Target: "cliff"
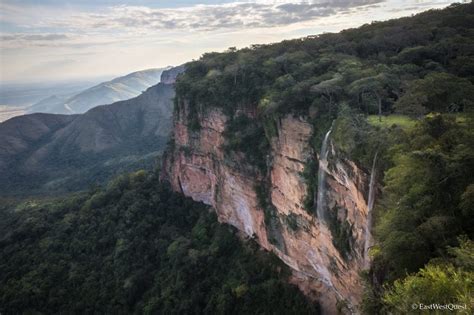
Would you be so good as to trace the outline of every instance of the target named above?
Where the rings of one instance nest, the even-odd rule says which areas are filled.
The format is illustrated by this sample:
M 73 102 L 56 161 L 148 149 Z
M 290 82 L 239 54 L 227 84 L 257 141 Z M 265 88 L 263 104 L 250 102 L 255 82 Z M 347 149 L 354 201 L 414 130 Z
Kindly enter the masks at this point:
M 176 82 L 174 138 L 165 159 L 162 176 L 170 182 L 175 190 L 214 207 L 221 221 L 235 226 L 266 249 L 272 251 L 294 270 L 293 280 L 307 295 L 317 299 L 325 312 L 331 314 L 342 308 L 345 313 L 357 313 L 361 303 L 362 287 L 360 272 L 370 264 L 367 253 L 371 243 L 371 209 L 374 203 L 376 176 L 369 176 L 378 168 L 382 170 L 394 163 L 391 148 L 403 143 L 397 150 L 409 147 L 403 126 L 408 128 L 406 117 L 395 123 L 382 124 L 380 115 L 391 114 L 421 116 L 432 111 L 447 113 L 469 111 L 472 87 L 472 74 L 463 65 L 469 55 L 467 46 L 460 45 L 461 41 L 471 42 L 469 35 L 474 5 L 451 5 L 446 10 L 431 10 L 413 17 L 369 24 L 335 34 L 324 34 L 267 45 L 255 45 L 239 50 L 205 54 L 199 59 L 186 64 L 186 71 Z M 453 187 L 467 187 L 469 181 L 454 174 L 450 184 L 441 171 L 434 175 L 428 169 L 439 169 L 441 165 L 417 160 L 412 168 L 399 167 L 390 173 L 400 180 L 392 180 L 400 194 L 391 199 L 390 211 L 385 211 L 385 245 L 379 234 L 379 271 L 387 267 L 398 271 L 393 278 L 401 278 L 407 270 L 416 271 L 446 249 L 447 239 L 431 238 L 443 225 L 455 244 L 453 225 L 433 223 L 440 219 L 461 211 L 452 207 L 459 192 L 450 193 Z M 374 302 L 379 298 L 385 271 L 380 271 L 375 281 Z M 415 206 L 414 196 L 439 196 Z M 379 115 L 379 123 L 370 122 L 370 115 Z M 438 130 L 426 138 L 440 136 L 439 127 L 432 127 Z M 418 220 L 409 219 L 418 207 Z M 380 152 L 380 166 L 376 166 L 376 152 Z M 414 148 L 430 141 L 419 139 Z M 461 219 L 458 225 L 463 227 L 469 219 Z M 426 169 L 418 170 L 417 165 L 425 165 Z M 330 130 L 329 125 L 335 117 L 336 121 Z M 433 190 L 418 187 L 441 187 Z
M 318 155 L 311 147 L 310 142 L 314 129 L 305 117 L 299 117 L 288 114 L 276 122 L 276 133 L 271 137 L 269 153 L 266 157 L 266 172 L 256 168 L 242 152 L 225 150 L 227 140 L 225 133 L 231 119 L 218 108 L 209 108 L 198 114 L 198 127 L 191 128 L 193 116 L 186 102 L 178 102 L 174 117 L 173 140 L 164 160 L 162 177 L 171 183 L 173 190 L 214 207 L 220 221 L 234 226 L 257 241 L 263 248 L 272 251 L 294 271 L 293 280 L 307 295 L 319 302 L 323 311 L 329 314 L 336 313 L 338 308 L 348 312 L 357 312 L 357 307 L 361 300 L 362 286 L 359 274 L 364 265 L 364 249 L 367 220 L 369 175 L 352 161 L 340 157 L 336 148 L 329 137 L 327 163 L 320 162 L 320 167 L 326 174 L 322 190 L 327 216 L 325 220 L 318 218 L 314 209 L 306 210 L 304 204 L 308 188 L 303 173 L 309 161 L 318 159 Z M 255 119 L 255 112 L 243 109 L 240 114 Z M 261 201 L 266 198 L 268 205 Z

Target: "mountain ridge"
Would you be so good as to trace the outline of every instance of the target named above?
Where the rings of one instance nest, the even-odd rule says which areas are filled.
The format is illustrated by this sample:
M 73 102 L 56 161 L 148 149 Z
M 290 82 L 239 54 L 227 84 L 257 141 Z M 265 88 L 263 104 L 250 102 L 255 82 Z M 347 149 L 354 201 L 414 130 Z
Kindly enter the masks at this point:
M 164 68 L 156 68 L 137 71 L 98 84 L 82 91 L 73 94 L 59 95 L 61 94 L 53 95 L 34 104 L 28 109 L 28 113 L 43 112 L 61 114 L 72 114 L 83 113 L 96 106 L 110 104 L 135 97 L 144 92 L 147 88 L 156 84 L 159 82 L 163 71 L 171 69 L 168 67 Z

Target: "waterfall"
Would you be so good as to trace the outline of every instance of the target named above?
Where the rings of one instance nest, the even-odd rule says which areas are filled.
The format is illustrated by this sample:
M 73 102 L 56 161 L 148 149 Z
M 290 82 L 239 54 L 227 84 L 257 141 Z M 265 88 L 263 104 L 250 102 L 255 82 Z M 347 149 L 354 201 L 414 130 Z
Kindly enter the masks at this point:
M 329 151 L 328 144 L 329 137 L 333 128 L 334 120 L 333 123 L 328 131 L 325 136 L 322 144 L 320 153 L 319 158 L 318 181 L 317 204 L 317 216 L 321 223 L 326 221 L 325 208 L 325 186 L 326 172 L 325 167 L 327 168 L 328 163 L 327 159 Z
M 376 167 L 376 163 L 378 152 L 376 152 L 373 161 L 370 179 L 369 188 L 367 207 L 367 221 L 365 229 L 365 233 L 364 238 L 365 238 L 364 251 L 364 256 L 367 268 L 368 267 L 369 261 L 368 253 L 370 245 L 372 239 L 370 230 L 372 225 L 372 211 L 374 203 L 375 193 L 375 189 Z

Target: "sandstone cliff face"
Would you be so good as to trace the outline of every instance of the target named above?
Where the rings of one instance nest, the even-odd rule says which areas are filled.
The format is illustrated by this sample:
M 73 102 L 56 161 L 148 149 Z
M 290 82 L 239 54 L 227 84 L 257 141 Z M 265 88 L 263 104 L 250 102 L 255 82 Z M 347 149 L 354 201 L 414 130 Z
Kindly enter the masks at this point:
M 367 195 L 368 175 L 353 162 L 338 157 L 336 148 L 332 144 L 327 165 L 323 165 L 328 174 L 326 178 L 326 197 L 328 209 L 337 225 L 347 222 L 351 251 L 345 254 L 333 245 L 333 237 L 328 223 L 321 222 L 314 213 L 309 212 L 302 206 L 308 189 L 302 174 L 308 160 L 317 157 L 308 144 L 314 129 L 303 117 L 285 116 L 277 125 L 278 134 L 271 141 L 271 151 L 267 162 L 269 170 L 267 178 L 246 163 L 245 157 L 235 152 L 231 158 L 224 153 L 223 146 L 225 139 L 223 135 L 228 119 L 218 108 L 210 109 L 199 115 L 200 130 L 192 132 L 188 127 L 188 108 L 182 104 L 175 110 L 174 131 L 174 144 L 164 160 L 164 178 L 169 180 L 175 190 L 213 207 L 216 211 L 220 221 L 234 226 L 256 240 L 264 248 L 272 251 L 294 271 L 292 281 L 311 297 L 317 299 L 325 313 L 336 313 L 337 305 L 346 305 L 345 312 L 357 312 L 357 307 L 361 299 L 362 285 L 359 275 L 364 263 L 364 233 L 367 220 Z M 268 183 L 269 199 L 275 212 L 273 221 L 265 220 L 265 211 L 260 206 L 256 191 L 256 184 Z

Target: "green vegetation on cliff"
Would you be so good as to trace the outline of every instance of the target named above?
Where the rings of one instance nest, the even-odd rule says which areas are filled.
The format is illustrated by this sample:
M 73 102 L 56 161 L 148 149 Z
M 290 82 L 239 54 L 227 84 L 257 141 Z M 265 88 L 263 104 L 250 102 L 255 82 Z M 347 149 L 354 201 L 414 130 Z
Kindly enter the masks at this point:
M 55 200 L 32 200 L 19 203 L 5 200 L 0 203 L 0 313 L 5 314 L 105 313 L 112 314 L 202 314 L 314 314 L 318 310 L 295 287 L 287 283 L 288 268 L 274 256 L 259 249 L 253 241 L 240 242 L 233 228 L 217 222 L 215 215 L 204 205 L 178 195 L 158 182 L 157 174 L 139 172 L 115 178 L 106 188 Z
M 228 141 L 223 148 L 228 155 L 231 152 L 240 152 L 244 153 L 248 161 L 253 165 L 264 171 L 266 168 L 266 157 L 270 149 L 269 143 L 265 135 L 264 128 L 261 123 L 253 122 L 251 119 L 244 115 L 240 115 L 231 119 L 226 128 L 224 135 Z
M 314 115 L 328 114 L 335 115 L 340 104 L 344 102 L 363 113 L 372 114 L 386 114 L 396 112 L 418 117 L 431 111 L 446 112 L 463 112 L 472 110 L 474 95 L 474 61 L 472 50 L 474 43 L 473 33 L 474 4 L 454 5 L 442 11 L 432 10 L 412 17 L 384 22 L 376 22 L 335 34 L 326 34 L 267 45 L 256 45 L 240 50 L 230 49 L 224 53 L 206 53 L 199 60 L 188 63 L 186 73 L 179 78 L 176 87 L 178 99 L 187 101 L 189 105 L 203 111 L 207 107 L 222 107 L 227 113 L 233 113 L 238 108 L 258 108 L 260 115 L 291 113 L 312 111 Z

